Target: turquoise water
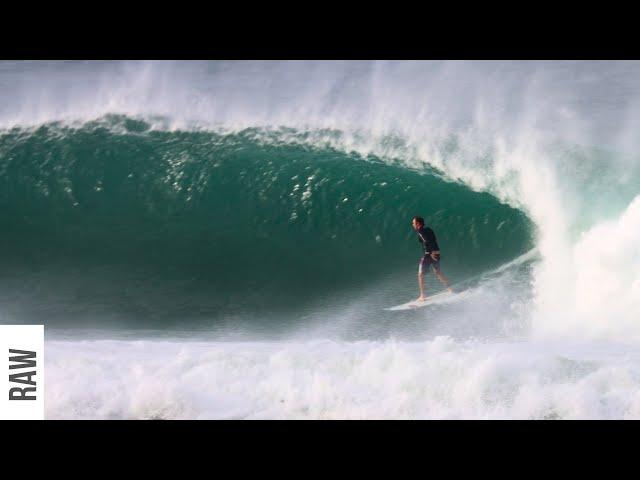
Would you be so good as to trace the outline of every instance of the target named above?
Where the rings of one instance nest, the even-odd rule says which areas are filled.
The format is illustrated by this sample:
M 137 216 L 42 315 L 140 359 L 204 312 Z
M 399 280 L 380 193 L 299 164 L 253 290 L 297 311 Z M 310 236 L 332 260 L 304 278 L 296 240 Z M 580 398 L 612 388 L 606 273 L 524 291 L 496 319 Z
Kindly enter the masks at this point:
M 97 316 L 115 317 L 135 328 L 186 327 L 204 322 L 210 326 L 230 315 L 246 315 L 260 322 L 271 313 L 292 314 L 321 297 L 331 306 L 332 295 L 377 284 L 395 273 L 411 280 L 411 296 L 420 246 L 410 224 L 413 215 L 422 215 L 436 232 L 443 252 L 442 267 L 454 283 L 496 267 L 532 249 L 532 224 L 523 213 L 500 202 L 487 193 L 475 193 L 463 185 L 445 180 L 435 169 L 408 169 L 399 165 L 400 159 L 386 159 L 281 141 L 278 133 L 269 133 L 269 142 L 254 128 L 231 134 L 185 131 L 152 131 L 145 121 L 112 116 L 74 128 L 49 123 L 31 130 L 17 128 L 0 133 L 0 202 L 1 216 L 4 307 L 8 312 L 50 325 L 82 325 Z M 56 299 L 44 308 L 35 308 L 32 296 L 11 297 L 11 293 L 21 286 Z

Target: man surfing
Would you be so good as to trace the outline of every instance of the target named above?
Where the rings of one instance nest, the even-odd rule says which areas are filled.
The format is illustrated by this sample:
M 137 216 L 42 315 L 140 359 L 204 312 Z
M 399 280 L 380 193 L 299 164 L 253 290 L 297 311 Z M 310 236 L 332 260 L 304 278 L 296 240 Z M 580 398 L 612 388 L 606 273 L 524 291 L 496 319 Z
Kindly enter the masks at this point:
M 424 254 L 419 262 L 418 276 L 418 280 L 420 291 L 420 295 L 416 301 L 423 301 L 426 299 L 424 289 L 424 275 L 429 266 L 431 266 L 435 275 L 442 284 L 446 286 L 449 292 L 453 293 L 450 283 L 440 270 L 440 251 L 435 234 L 431 228 L 425 227 L 425 223 L 423 217 L 415 216 L 412 220 L 412 226 L 416 231 L 423 248 Z

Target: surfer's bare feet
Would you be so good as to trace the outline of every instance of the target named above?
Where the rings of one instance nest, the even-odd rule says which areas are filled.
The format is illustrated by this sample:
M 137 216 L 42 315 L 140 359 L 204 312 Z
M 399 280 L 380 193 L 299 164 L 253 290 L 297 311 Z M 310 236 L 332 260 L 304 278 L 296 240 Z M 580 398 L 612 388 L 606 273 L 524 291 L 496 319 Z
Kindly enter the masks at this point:
M 421 295 L 414 301 L 423 301 L 427 298 L 423 295 Z
M 451 293 L 455 293 L 453 289 L 450 287 L 448 287 L 448 291 Z

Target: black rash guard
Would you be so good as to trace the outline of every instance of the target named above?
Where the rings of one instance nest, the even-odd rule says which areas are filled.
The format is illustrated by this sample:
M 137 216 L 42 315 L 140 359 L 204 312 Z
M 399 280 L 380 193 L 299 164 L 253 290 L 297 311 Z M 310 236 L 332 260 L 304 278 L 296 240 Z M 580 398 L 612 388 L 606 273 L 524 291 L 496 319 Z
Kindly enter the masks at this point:
M 422 245 L 424 250 L 425 255 L 429 254 L 434 251 L 440 251 L 435 234 L 432 229 L 428 227 L 423 226 L 417 230 L 419 241 Z

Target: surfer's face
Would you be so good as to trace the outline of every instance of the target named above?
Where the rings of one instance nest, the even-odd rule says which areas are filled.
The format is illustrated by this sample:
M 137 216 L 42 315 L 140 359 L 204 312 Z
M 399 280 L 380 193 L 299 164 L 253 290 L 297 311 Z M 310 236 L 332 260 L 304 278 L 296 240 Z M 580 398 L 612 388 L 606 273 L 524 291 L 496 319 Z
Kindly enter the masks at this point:
M 420 224 L 418 223 L 416 219 L 413 219 L 412 221 L 412 225 L 415 230 L 418 230 L 420 228 Z

